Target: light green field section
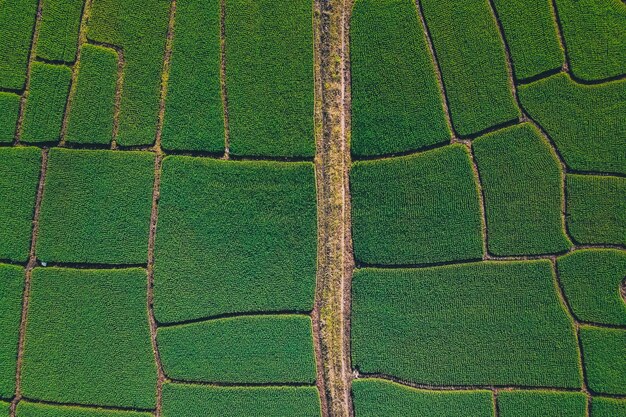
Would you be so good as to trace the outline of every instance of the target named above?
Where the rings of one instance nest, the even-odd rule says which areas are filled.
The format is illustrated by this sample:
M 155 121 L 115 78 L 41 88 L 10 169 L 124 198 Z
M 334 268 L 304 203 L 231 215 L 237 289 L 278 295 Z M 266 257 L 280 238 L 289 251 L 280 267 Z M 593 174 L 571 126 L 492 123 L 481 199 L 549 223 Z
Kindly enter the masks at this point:
M 14 396 L 15 388 L 19 332 L 24 281 L 24 268 L 11 265 L 0 264 L 0 335 L 2 335 L 2 344 L 0 344 L 0 398 L 9 400 Z
M 591 417 L 626 417 L 626 400 L 622 399 L 606 398 L 594 398 L 591 403 Z
M 28 60 L 38 4 L 38 0 L 0 0 L 0 87 L 17 90 L 24 88 L 26 77 Z
M 12 143 L 15 138 L 15 133 L 18 117 L 20 101 L 20 96 L 14 93 L 0 92 L 0 143 Z
M 78 42 L 79 30 L 84 4 L 84 0 L 42 0 L 42 14 L 38 37 L 37 48 L 37 56 L 52 61 L 72 62 L 75 60 Z
M 72 406 L 58 406 L 43 404 L 24 402 L 20 402 L 17 408 L 16 417 L 151 417 L 153 413 L 128 411 L 117 411 L 94 408 L 87 408 Z
M 608 394 L 622 395 L 626 394 L 626 352 L 626 330 L 622 329 L 597 328 L 586 326 L 581 328 L 580 333 L 582 345 L 584 361 L 589 388 L 594 392 Z
M 499 415 L 502 417 L 586 417 L 587 399 L 584 393 L 580 392 L 533 391 L 529 390 L 520 391 L 498 391 L 498 403 Z

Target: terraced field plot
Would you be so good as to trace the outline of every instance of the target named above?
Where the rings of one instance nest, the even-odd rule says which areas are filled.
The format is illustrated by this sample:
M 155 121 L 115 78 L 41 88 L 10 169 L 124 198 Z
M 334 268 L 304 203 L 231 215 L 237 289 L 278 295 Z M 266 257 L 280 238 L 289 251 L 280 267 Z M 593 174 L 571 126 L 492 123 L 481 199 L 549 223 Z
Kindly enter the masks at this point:
M 200 417 L 205 416 L 340 417 L 626 417 L 626 30 L 626 6 L 622 0 L 328 0 L 0 0 L 0 417 Z

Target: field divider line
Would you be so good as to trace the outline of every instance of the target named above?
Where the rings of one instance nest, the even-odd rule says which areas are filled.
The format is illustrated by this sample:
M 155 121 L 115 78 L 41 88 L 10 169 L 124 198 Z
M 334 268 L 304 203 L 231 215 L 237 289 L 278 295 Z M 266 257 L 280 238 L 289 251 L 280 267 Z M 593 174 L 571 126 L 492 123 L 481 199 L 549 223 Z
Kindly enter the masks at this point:
M 85 410 L 101 410 L 125 412 L 133 412 L 150 413 L 154 412 L 154 409 L 144 408 L 131 407 L 117 406 L 93 404 L 69 403 L 45 400 L 23 397 L 22 400 L 30 403 L 35 404 L 45 405 L 59 407 L 67 407 L 80 409 Z
M 93 0 L 85 0 L 82 11 L 77 44 L 77 50 L 75 60 L 71 67 L 72 74 L 70 80 L 70 87 L 63 114 L 59 145 L 64 145 L 69 121 L 69 115 L 76 91 L 76 79 L 77 81 L 79 71 L 83 45 L 87 42 L 87 25 Z
M 564 55 L 564 61 L 562 67 L 562 72 L 570 73 L 570 62 L 568 50 L 564 36 L 563 32 L 563 28 L 560 19 L 558 9 L 556 4 L 556 0 L 551 0 L 550 2 L 551 12 L 553 19 L 557 36 L 559 43 Z
M 226 56 L 226 0 L 220 0 L 220 79 L 221 95 L 223 110 L 224 134 L 224 150 L 223 159 L 228 160 L 230 157 L 230 128 L 229 109 L 228 92 L 226 78 L 227 59 Z
M 33 215 L 31 239 L 29 253 L 29 260 L 25 270 L 25 274 L 21 313 L 18 342 L 18 347 L 16 367 L 15 386 L 14 397 L 10 405 L 10 417 L 16 417 L 16 409 L 18 404 L 22 398 L 22 390 L 21 383 L 22 371 L 28 314 L 32 275 L 33 270 L 37 263 L 36 256 L 36 248 L 39 229 L 39 220 L 42 202 L 45 186 L 45 181 L 48 163 L 48 150 L 44 149 L 41 154 L 41 165 L 40 176 L 36 194 L 35 206 Z
M 227 313 L 197 318 L 176 322 L 166 323 L 156 322 L 159 329 L 164 328 L 168 328 L 184 326 L 200 323 L 226 319 L 246 317 L 271 316 L 297 316 L 310 317 L 312 311 L 285 310 L 280 311 L 262 311 L 254 312 L 256 311 L 235 313 Z
M 30 93 L 30 87 L 32 66 L 36 56 L 36 51 L 42 17 L 42 12 L 43 0 L 38 0 L 38 4 L 37 9 L 35 23 L 34 23 L 32 40 L 29 53 L 28 62 L 26 70 L 25 84 L 21 96 L 18 111 L 18 119 L 16 125 L 15 137 L 13 144 L 16 145 L 20 144 L 23 127 L 25 106 L 26 106 L 26 102 Z

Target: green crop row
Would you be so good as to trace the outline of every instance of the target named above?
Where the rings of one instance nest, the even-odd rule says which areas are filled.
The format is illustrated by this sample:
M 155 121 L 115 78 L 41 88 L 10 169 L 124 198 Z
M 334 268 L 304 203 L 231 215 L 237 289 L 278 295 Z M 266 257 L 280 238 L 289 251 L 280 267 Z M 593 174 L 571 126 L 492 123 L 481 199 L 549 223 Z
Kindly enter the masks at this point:
M 524 108 L 535 121 L 540 124 L 554 142 L 568 167 L 575 170 L 609 172 L 626 174 L 626 118 L 622 115 L 626 114 L 626 80 L 612 82 L 599 85 L 585 85 L 576 83 L 565 74 L 558 74 L 519 88 L 519 97 Z
M 621 0 L 556 0 L 556 3 L 565 41 L 572 72 L 575 76 L 587 80 L 598 80 L 622 75 L 626 73 L 626 11 L 626 6 Z
M 315 287 L 317 242 L 315 177 L 312 163 L 252 162 L 239 162 L 189 157 L 172 156 L 164 158 L 159 207 L 159 221 L 155 250 L 155 313 L 159 322 L 169 323 L 229 313 L 268 311 L 308 311 L 312 309 Z
M 0 0 L 0 87 L 11 89 L 22 89 L 25 83 L 29 54 L 35 22 L 38 0 L 22 0 L 18 1 L 6 0 Z
M 550 261 L 486 262 L 415 269 L 361 269 L 355 273 L 352 286 L 352 313 L 351 324 L 352 356 L 354 367 L 365 373 L 381 373 L 418 383 L 445 385 L 513 385 L 579 388 L 581 384 L 577 343 L 572 321 L 567 315 L 557 295 Z
M 311 319 L 307 316 L 292 315 L 278 316 L 263 315 L 228 318 L 162 328 L 158 332 L 158 343 L 164 371 L 168 377 L 178 380 L 229 383 L 314 383 L 316 378 L 316 366 L 314 357 Z
M 16 412 L 16 417 L 151 417 L 153 413 L 128 411 L 117 411 L 94 408 L 86 408 L 74 406 L 59 406 L 21 401 L 18 405 Z
M 437 82 L 434 65 L 418 15 L 414 0 L 357 0 L 353 9 L 351 24 L 352 118 L 352 139 L 351 148 L 354 155 L 377 155 L 418 149 L 446 142 L 451 138 L 446 123 L 441 94 Z
M 476 178 L 473 172 L 468 151 L 463 145 L 452 145 L 414 155 L 379 160 L 355 162 L 350 173 L 352 204 L 353 234 L 355 256 L 357 261 L 372 264 L 412 264 L 474 259 L 480 259 L 482 255 L 481 217 Z
M 155 407 L 157 374 L 151 344 L 147 308 L 147 277 L 144 269 L 96 270 L 53 268 L 35 268 L 32 277 L 28 321 L 22 371 L 22 393 L 28 398 L 62 403 L 126 407 L 150 409 Z
M 176 22 L 172 47 L 171 68 L 168 84 L 162 142 L 163 147 L 167 149 L 200 150 L 220 153 L 224 151 L 224 118 L 220 80 L 220 1 L 189 0 L 177 4 L 176 13 Z
M 14 93 L 0 92 L 0 143 L 10 143 L 14 141 L 20 102 L 20 96 Z
M 75 59 L 78 43 L 79 30 L 84 3 L 84 0 L 43 0 L 42 5 L 42 14 L 37 43 L 37 56 L 53 61 L 73 62 Z
M 449 3 L 438 0 L 421 0 L 426 22 L 430 30 L 434 47 L 441 68 L 443 81 L 449 102 L 452 121 L 456 131 L 462 136 L 475 134 L 492 126 L 518 118 L 520 113 L 517 107 L 509 85 L 505 51 L 494 17 L 487 0 L 467 0 L 455 3 L 453 8 Z
M 21 315 L 22 301 L 24 282 L 24 268 L 17 266 L 0 264 L 0 335 L 2 335 L 2 343 L 0 343 L 0 399 L 11 399 L 15 391 L 15 380 L 18 350 L 18 341 Z
M 275 417 L 321 417 L 321 412 L 319 395 L 315 387 L 224 387 L 202 386 L 172 383 L 166 383 L 163 388 L 163 417 L 195 417 L 199 416 L 210 417 L 270 416 Z
M 38 148 L 21 148 L 0 148 L 0 259 L 24 262 L 28 259 L 31 239 L 33 215 L 40 174 L 41 152 Z
M 314 127 L 314 81 L 313 8 L 311 0 L 225 0 L 226 14 L 225 23 L 226 37 L 226 78 L 228 91 L 230 134 L 230 152 L 237 155 L 291 156 L 312 157 L 315 152 Z
M 76 81 L 75 92 L 69 112 L 67 129 L 65 140 L 70 143 L 93 144 L 109 144 L 113 136 L 113 129 L 117 76 L 118 54 L 112 49 L 86 44 L 81 47 L 80 67 Z
M 565 252 L 571 245 L 563 229 L 562 209 L 563 194 L 561 166 L 549 143 L 541 135 L 537 128 L 530 124 L 522 124 L 486 135 L 474 141 L 474 151 L 485 199 L 485 204 L 489 252 L 499 256 L 530 255 Z
M 123 52 L 125 64 L 119 120 L 118 144 L 125 146 L 152 144 L 155 139 L 160 93 L 160 84 L 168 23 L 169 0 L 98 0 L 93 2 L 87 33 L 89 39 L 119 47 Z

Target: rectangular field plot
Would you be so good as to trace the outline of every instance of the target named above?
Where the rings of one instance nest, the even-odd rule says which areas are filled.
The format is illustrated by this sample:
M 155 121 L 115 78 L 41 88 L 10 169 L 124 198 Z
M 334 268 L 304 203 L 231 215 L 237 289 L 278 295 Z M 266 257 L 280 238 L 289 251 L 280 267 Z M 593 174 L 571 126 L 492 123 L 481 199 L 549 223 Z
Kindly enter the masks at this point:
M 168 23 L 169 0 L 95 0 L 92 5 L 87 33 L 88 39 L 118 47 L 124 52 L 124 74 L 119 121 L 118 144 L 122 146 L 151 145 L 155 139 L 160 93 L 161 76 Z
M 33 272 L 22 374 L 22 390 L 26 398 L 73 404 L 112 406 L 146 409 L 154 408 L 156 401 L 156 388 L 157 376 L 151 344 L 147 307 L 147 275 L 144 269 L 106 270 L 52 268 L 36 268 Z
M 4 0 L 0 5 L 0 87 L 17 90 L 22 89 L 25 83 L 28 59 L 38 4 L 38 0 L 26 0 L 12 1 Z
M 59 142 L 63 116 L 69 91 L 71 74 L 71 70 L 67 66 L 52 65 L 35 61 L 32 67 L 30 87 L 30 92 L 27 99 L 24 114 L 23 129 L 21 140 L 26 143 L 38 143 Z
M 591 406 L 591 417 L 626 417 L 626 399 L 621 399 L 607 398 L 598 397 L 592 399 Z
M 37 44 L 37 55 L 50 61 L 74 62 L 76 54 L 81 16 L 83 10 L 84 0 L 44 0 L 42 10 L 42 15 Z
M 308 316 L 288 315 L 278 316 L 262 315 L 219 319 L 158 329 L 158 342 L 165 374 L 172 379 L 195 382 L 199 381 L 227 383 L 253 383 L 257 384 L 272 383 L 315 383 L 316 367 L 314 355 L 311 320 Z
M 172 48 L 171 69 L 168 84 L 162 142 L 163 147 L 167 149 L 198 150 L 218 153 L 225 152 L 224 110 L 222 103 L 220 77 L 221 55 L 220 40 L 220 1 L 189 0 L 177 3 L 175 28 Z
M 30 246 L 36 197 L 40 174 L 41 158 L 41 151 L 37 148 L 0 148 L 0 259 L 24 262 L 28 259 Z
M 414 150 L 445 142 L 450 139 L 450 133 L 446 123 L 441 94 L 437 82 L 434 65 L 417 12 L 415 2 L 411 0 L 357 0 L 354 6 L 351 19 L 352 133 L 351 150 L 354 155 L 375 155 Z
M 442 75 L 448 98 L 453 125 L 458 133 L 463 136 L 474 134 L 495 125 L 517 118 L 520 114 L 509 87 L 505 51 L 494 17 L 489 6 L 488 0 L 467 0 L 455 3 L 453 8 L 449 3 L 438 0 L 421 0 L 425 19 L 432 35 L 433 44 L 441 67 Z
M 14 396 L 15 388 L 15 382 L 18 348 L 19 331 L 21 316 L 22 300 L 24 281 L 24 268 L 16 266 L 0 264 L 0 332 L 2 343 L 0 343 L 0 399 L 10 399 Z
M 316 196 L 313 163 L 255 162 L 238 162 L 186 157 L 166 157 L 163 163 L 159 217 L 155 251 L 155 314 L 159 322 L 170 323 L 225 314 L 264 311 L 288 311 L 309 312 L 313 307 L 317 255 Z
M 488 243 L 489 252 L 499 256 L 522 255 L 531 255 L 566 252 L 572 244 L 565 235 L 562 207 L 564 197 L 561 165 L 546 139 L 543 138 L 537 128 L 531 124 L 522 124 L 485 135 L 474 141 L 474 151 L 485 200 Z
M 122 411 L 105 410 L 100 408 L 88 408 L 73 406 L 58 406 L 20 401 L 16 411 L 16 417 L 150 417 L 154 414 L 146 412 Z
M 84 44 L 81 51 L 80 67 L 76 81 L 76 86 L 71 106 L 69 110 L 67 130 L 65 140 L 70 143 L 91 144 L 100 144 L 105 145 L 111 142 L 113 133 L 116 87 L 118 73 L 118 57 L 117 52 L 109 48 Z
M 0 401 L 0 416 L 5 417 L 9 417 L 10 415 L 10 405 L 9 403 Z
M 586 417 L 587 399 L 584 393 L 580 392 L 565 392 L 525 390 L 523 391 L 506 391 L 502 390 L 498 392 L 498 401 L 499 415 L 502 417 Z
M 226 0 L 226 77 L 229 107 L 231 154 L 240 155 L 311 157 L 315 154 L 314 131 L 314 92 L 313 5 L 310 0 Z
M 577 344 L 572 323 L 556 295 L 550 261 L 530 261 L 526 262 L 488 262 L 415 269 L 359 269 L 354 276 L 352 290 L 352 356 L 354 366 L 365 374 L 387 374 L 410 382 L 443 385 L 515 385 L 578 388 L 582 381 L 579 373 Z
M 40 217 L 39 238 L 37 242 L 37 255 L 40 260 L 58 262 L 116 264 L 142 264 L 147 262 L 149 225 L 151 212 L 154 171 L 154 153 L 144 152 L 93 150 L 71 150 L 54 148 L 50 152 Z
M 14 141 L 19 109 L 20 100 L 20 96 L 14 93 L 0 92 L 0 143 L 10 143 Z
M 574 170 L 608 172 L 626 174 L 626 116 L 626 80 L 617 81 L 598 85 L 588 85 L 576 83 L 564 73 L 519 87 L 519 97 L 524 108 L 533 119 L 544 129 L 554 142 L 568 167 Z
M 355 256 L 357 261 L 369 264 L 418 264 L 482 258 L 482 242 L 480 210 L 477 185 L 467 150 L 461 145 L 452 145 L 415 155 L 372 161 L 365 161 L 354 163 L 350 174 L 352 202 L 353 236 Z
M 320 417 L 321 413 L 319 396 L 316 387 L 217 387 L 167 383 L 163 387 L 163 417 L 238 417 L 242 416 L 303 417 Z
M 626 394 L 626 352 L 626 330 L 622 329 L 618 329 L 596 328 L 588 326 L 583 326 L 580 331 L 585 369 L 590 390 L 594 392 L 607 394 L 622 395 Z
M 352 394 L 356 417 L 390 417 L 394 416 L 411 417 L 492 417 L 494 412 L 492 395 L 490 391 L 483 390 L 469 391 L 435 391 L 419 390 L 384 380 L 372 378 L 354 380 L 352 384 Z

